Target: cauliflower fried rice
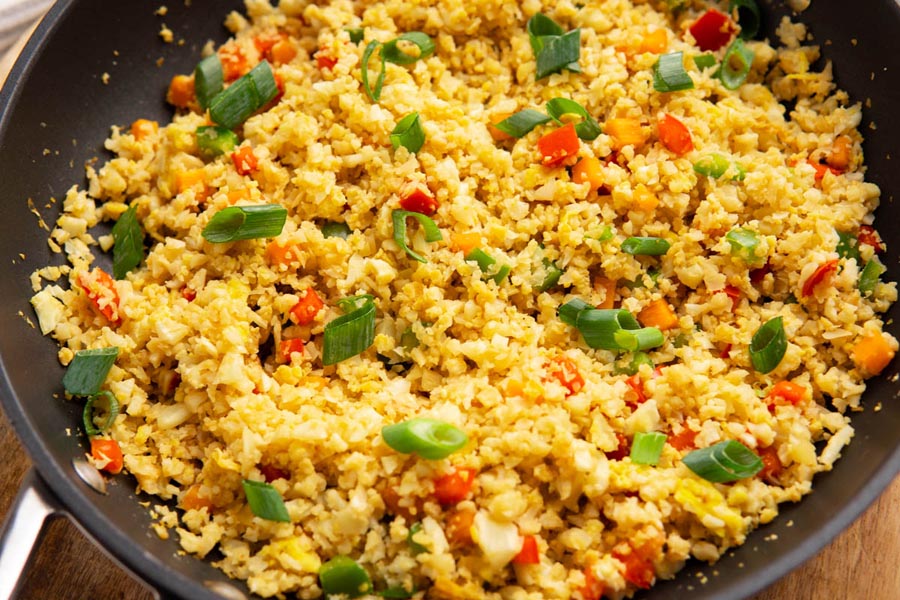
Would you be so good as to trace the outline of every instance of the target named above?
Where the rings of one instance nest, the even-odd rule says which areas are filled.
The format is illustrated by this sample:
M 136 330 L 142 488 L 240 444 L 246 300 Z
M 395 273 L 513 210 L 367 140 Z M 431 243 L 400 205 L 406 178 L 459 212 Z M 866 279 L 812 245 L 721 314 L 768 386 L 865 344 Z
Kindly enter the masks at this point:
M 676 574 L 690 557 L 711 562 L 778 514 L 778 504 L 810 493 L 814 474 L 829 470 L 854 434 L 847 413 L 859 409 L 866 378 L 881 372 L 899 346 L 879 317 L 896 298 L 895 284 L 859 279 L 883 247 L 872 225 L 880 189 L 863 179 L 859 106 L 835 87 L 803 25 L 781 21 L 777 42 L 746 40 L 753 57 L 745 82 L 726 87 L 715 66 L 699 67 L 692 58 L 709 53 L 720 62 L 728 44 L 705 53 L 696 27 L 708 3 L 572 2 L 336 1 L 321 5 L 298 0 L 248 0 L 246 15 L 232 13 L 225 20 L 234 37 L 218 50 L 227 80 L 268 59 L 280 96 L 235 128 L 239 146 L 213 159 L 198 149 L 196 129 L 211 123 L 192 96 L 168 95 L 178 108 L 170 125 L 143 122 L 113 131 L 106 146 L 116 157 L 88 173 L 88 189 L 71 188 L 49 242 L 69 263 L 35 272 L 33 304 L 43 332 L 58 340 L 64 366 L 83 349 L 117 347 L 119 354 L 103 385 L 122 406 L 106 437 L 116 441 L 139 490 L 158 497 L 158 535 L 176 535 L 187 552 L 206 558 L 261 596 L 316 598 L 328 592 L 319 572 L 336 557 L 349 557 L 372 581 L 357 592 L 391 591 L 420 598 L 622 598 Z M 592 347 L 557 311 L 575 298 L 600 309 L 623 309 L 662 334 L 662 342 L 639 352 Z M 525 108 L 541 112 L 554 97 L 575 100 L 603 131 L 562 156 L 546 152 L 548 135 L 563 130 L 571 115 L 540 124 L 516 139 L 495 126 Z M 345 314 L 338 300 L 370 294 L 376 307 L 374 342 L 362 352 L 331 365 L 323 364 L 325 326 Z M 465 446 L 438 460 L 400 452 L 386 443 L 381 428 L 420 417 L 453 425 L 468 436 Z M 287 209 L 285 227 L 276 236 L 213 244 L 202 235 L 214 214 L 228 207 L 271 204 Z M 577 67 L 539 78 L 526 24 L 538 12 L 581 39 Z M 380 99 L 371 99 L 362 80 L 363 55 L 372 40 L 385 43 L 409 32 L 424 32 L 435 42 L 434 53 L 404 65 L 386 61 Z M 140 265 L 115 282 L 96 269 L 115 241 L 94 226 L 119 217 L 134 206 L 148 249 Z M 755 474 L 722 484 L 700 476 L 683 462 L 685 455 L 730 440 L 742 443 L 763 461 Z M 758 330 L 780 316 L 787 346 L 777 363 L 760 369 L 749 348 Z M 243 482 L 268 482 L 287 510 L 286 522 L 261 517 L 248 505 Z M 681 51 L 692 88 L 660 92 L 653 78 L 660 57 Z M 443 239 L 426 242 L 424 228 L 410 217 L 406 237 L 419 262 L 397 243 L 392 212 L 402 208 L 431 215 Z M 425 143 L 414 153 L 390 137 L 400 119 L 418 112 Z M 632 455 L 633 440 L 655 431 L 666 439 L 653 465 Z M 631 253 L 625 241 L 635 237 L 665 239 L 664 253 Z M 368 74 L 370 89 L 381 67 L 376 44 Z M 728 43 L 742 24 L 728 14 Z M 490 265 L 472 259 L 475 247 L 495 261 Z M 723 164 L 718 175 L 702 167 L 714 158 Z M 325 235 L 336 223 L 346 225 L 347 235 Z M 753 244 L 735 242 L 734 231 L 752 236 Z

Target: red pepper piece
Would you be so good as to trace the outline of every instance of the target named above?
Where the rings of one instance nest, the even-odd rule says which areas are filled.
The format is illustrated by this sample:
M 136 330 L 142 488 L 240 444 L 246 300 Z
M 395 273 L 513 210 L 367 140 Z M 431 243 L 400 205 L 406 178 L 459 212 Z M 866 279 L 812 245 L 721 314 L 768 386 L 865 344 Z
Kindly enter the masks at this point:
M 699 48 L 703 51 L 716 51 L 728 43 L 736 30 L 729 16 L 715 9 L 708 9 L 689 29 Z
M 802 287 L 801 296 L 807 297 L 813 294 L 816 287 L 837 270 L 838 262 L 837 258 L 828 261 L 817 268 L 810 277 L 807 278 Z

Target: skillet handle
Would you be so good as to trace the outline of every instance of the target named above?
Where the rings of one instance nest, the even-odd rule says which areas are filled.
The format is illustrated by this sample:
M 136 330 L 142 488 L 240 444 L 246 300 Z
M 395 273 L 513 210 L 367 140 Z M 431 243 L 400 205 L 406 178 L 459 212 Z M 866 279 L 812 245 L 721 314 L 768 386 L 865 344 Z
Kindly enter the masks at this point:
M 26 569 L 34 549 L 39 544 L 47 519 L 65 514 L 61 505 L 43 481 L 31 470 L 26 476 L 0 533 L 0 571 L 3 575 L 0 579 L 0 600 L 9 600 L 13 598 Z

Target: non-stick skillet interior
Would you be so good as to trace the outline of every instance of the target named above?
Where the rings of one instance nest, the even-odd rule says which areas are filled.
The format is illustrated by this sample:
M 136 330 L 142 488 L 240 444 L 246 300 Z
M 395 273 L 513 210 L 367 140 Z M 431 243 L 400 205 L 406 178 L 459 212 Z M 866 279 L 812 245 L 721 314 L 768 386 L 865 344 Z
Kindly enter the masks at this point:
M 132 492 L 133 482 L 120 476 L 105 497 L 88 491 L 72 473 L 70 459 L 83 455 L 85 440 L 78 434 L 79 408 L 52 396 L 61 392 L 62 370 L 56 359 L 54 344 L 26 323 L 25 316 L 35 321 L 30 307 L 28 275 L 35 268 L 53 260 L 28 198 L 49 224 L 55 219 L 55 208 L 45 207 L 51 197 L 60 200 L 71 185 L 83 181 L 83 163 L 95 157 L 106 158 L 102 145 L 112 123 L 124 126 L 141 117 L 166 121 L 170 115 L 162 96 L 171 75 L 191 71 L 207 38 L 222 41 L 228 33 L 220 25 L 227 10 L 239 7 L 239 1 L 203 0 L 170 3 L 165 17 L 154 14 L 160 3 L 62 0 L 38 31 L 0 96 L 0 204 L 4 209 L 0 232 L 0 256 L 7 269 L 0 281 L 0 357 L 6 380 L 2 383 L 4 409 L 43 475 L 92 535 L 123 562 L 167 592 L 193 598 L 213 597 L 199 582 L 225 578 L 205 562 L 176 555 L 176 540 L 161 541 L 149 530 L 149 517 Z M 816 479 L 816 491 L 799 505 L 786 507 L 777 521 L 752 535 L 748 543 L 712 567 L 697 565 L 685 570 L 677 580 L 661 584 L 640 598 L 743 598 L 768 584 L 811 555 L 861 511 L 888 484 L 900 466 L 900 406 L 895 399 L 898 385 L 888 379 L 898 371 L 892 364 L 886 376 L 872 382 L 865 401 L 868 411 L 853 416 L 857 436 L 833 472 Z M 853 3 L 815 1 L 803 16 L 834 65 L 839 84 L 858 100 L 872 99 L 864 117 L 878 126 L 872 130 L 865 126 L 868 178 L 883 187 L 883 205 L 878 214 L 878 229 L 889 245 L 889 275 L 897 279 L 900 230 L 892 226 L 900 217 L 891 197 L 900 186 L 900 171 L 889 157 L 900 137 L 900 120 L 892 117 L 892 109 L 900 104 L 900 89 L 889 77 L 900 70 L 900 56 L 882 51 L 895 45 L 900 31 L 900 9 L 894 0 L 869 0 Z M 185 45 L 162 43 L 158 34 L 164 22 Z M 774 14 L 785 9 L 768 5 L 766 25 L 770 32 L 778 22 Z M 879 401 L 884 408 L 877 413 L 870 409 Z M 764 540 L 777 533 L 777 542 Z M 887 327 L 898 336 L 897 325 Z

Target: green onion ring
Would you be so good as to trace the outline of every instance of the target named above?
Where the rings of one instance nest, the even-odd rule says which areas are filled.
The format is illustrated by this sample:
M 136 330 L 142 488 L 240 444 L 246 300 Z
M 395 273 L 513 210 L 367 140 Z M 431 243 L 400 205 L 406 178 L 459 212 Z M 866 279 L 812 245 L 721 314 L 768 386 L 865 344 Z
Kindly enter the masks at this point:
M 497 129 L 516 138 L 521 138 L 538 126 L 551 121 L 551 118 L 536 110 L 532 109 L 524 109 L 493 125 Z
M 215 213 L 201 233 L 206 240 L 212 243 L 223 243 L 243 240 L 277 237 L 281 233 L 287 217 L 287 209 L 277 204 L 241 206 L 230 206 Z
M 382 437 L 387 445 L 396 451 L 405 454 L 416 454 L 422 458 L 429 460 L 440 460 L 461 449 L 468 443 L 468 436 L 461 430 L 453 425 L 433 418 L 417 417 L 406 421 L 382 427 Z
M 243 479 L 242 484 L 247 501 L 253 514 L 262 519 L 280 522 L 290 522 L 291 520 L 282 496 L 275 488 L 268 483 Z
M 62 382 L 65 390 L 68 394 L 75 396 L 91 396 L 98 393 L 117 357 L 119 352 L 119 347 L 109 347 L 96 349 L 82 350 L 77 352 L 68 366 Z
M 395 150 L 402 146 L 406 148 L 410 153 L 417 153 L 424 144 L 426 138 L 418 112 L 412 112 L 401 119 L 394 128 L 390 135 L 391 144 Z
M 761 19 L 760 10 L 755 0 L 730 0 L 728 8 L 728 13 L 733 14 L 737 10 L 737 20 L 741 28 L 740 34 L 740 38 L 747 40 L 755 38 L 759 31 Z
M 656 465 L 659 461 L 664 446 L 667 440 L 667 436 L 659 432 L 636 432 L 633 439 L 630 454 L 631 463 L 645 465 Z
M 743 84 L 748 75 L 754 59 L 754 55 L 753 51 L 746 47 L 742 39 L 736 38 L 727 49 L 725 53 L 721 64 L 715 76 L 719 78 L 727 89 L 731 90 L 735 90 Z M 734 63 L 738 63 L 736 69 Z
M 656 256 L 665 255 L 672 245 L 666 240 L 658 237 L 629 237 L 622 242 L 621 247 L 622 251 L 628 254 L 637 255 Z
M 368 294 L 363 294 L 339 300 L 338 305 L 348 313 L 337 318 L 326 324 L 323 335 L 323 346 L 322 361 L 325 366 L 332 365 L 362 353 L 372 345 L 375 335 L 375 308 L 374 297 Z
M 692 451 L 682 458 L 682 462 L 697 475 L 706 480 L 715 483 L 726 483 L 751 477 L 758 473 L 764 466 L 759 456 L 742 444 L 734 440 L 720 442 L 709 447 Z
M 413 31 L 405 33 L 394 39 L 384 43 L 382 49 L 381 53 L 384 60 L 391 63 L 401 65 L 408 65 L 424 59 L 434 53 L 436 47 L 433 41 L 427 34 L 417 31 Z M 409 42 L 415 45 L 419 49 L 419 54 L 415 56 L 408 54 L 398 47 L 398 43 L 402 41 Z
M 558 124 L 563 124 L 561 119 L 565 115 L 576 115 L 581 117 L 581 121 L 575 126 L 576 132 L 579 138 L 588 141 L 596 139 L 601 134 L 601 128 L 597 122 L 581 104 L 570 99 L 558 97 L 552 99 L 546 103 L 547 112 Z
M 114 394 L 107 390 L 103 390 L 88 397 L 83 410 L 82 419 L 85 431 L 88 436 L 94 436 L 103 434 L 111 427 L 120 411 L 120 406 L 118 401 Z M 94 425 L 94 407 L 98 400 L 106 400 L 106 406 L 107 416 L 104 422 L 99 428 Z
M 128 272 L 135 268 L 141 263 L 144 254 L 143 231 L 136 215 L 137 206 L 132 204 L 120 217 L 112 229 L 112 235 L 114 240 L 113 257 L 113 275 L 115 279 L 123 279 Z
M 364 89 L 367 95 L 372 101 L 377 103 L 380 99 L 385 77 L 385 59 L 382 52 L 380 56 L 381 66 L 374 89 L 370 86 L 368 65 L 373 54 L 382 45 L 379 41 L 372 40 L 367 45 L 363 53 L 361 67 L 361 76 Z
M 392 219 L 394 230 L 393 239 L 410 257 L 422 263 L 427 263 L 426 259 L 408 247 L 407 240 L 407 229 L 406 220 L 409 216 L 415 218 L 423 228 L 425 233 L 425 240 L 428 242 L 435 242 L 443 239 L 441 232 L 433 220 L 427 216 L 418 212 L 396 209 L 392 211 Z
M 683 52 L 678 51 L 660 55 L 653 67 L 653 86 L 656 91 L 665 92 L 672 92 L 685 90 L 695 88 L 694 83 L 690 76 L 684 69 L 684 57 Z
M 326 562 L 319 568 L 319 578 L 320 584 L 327 597 L 341 595 L 351 598 L 358 597 L 372 592 L 372 584 L 369 576 L 365 569 L 352 559 L 346 556 L 337 556 Z
M 763 374 L 769 373 L 778 366 L 785 354 L 787 347 L 786 334 L 783 325 L 783 317 L 779 316 L 768 321 L 759 328 L 752 338 L 749 350 L 751 361 L 756 371 Z

